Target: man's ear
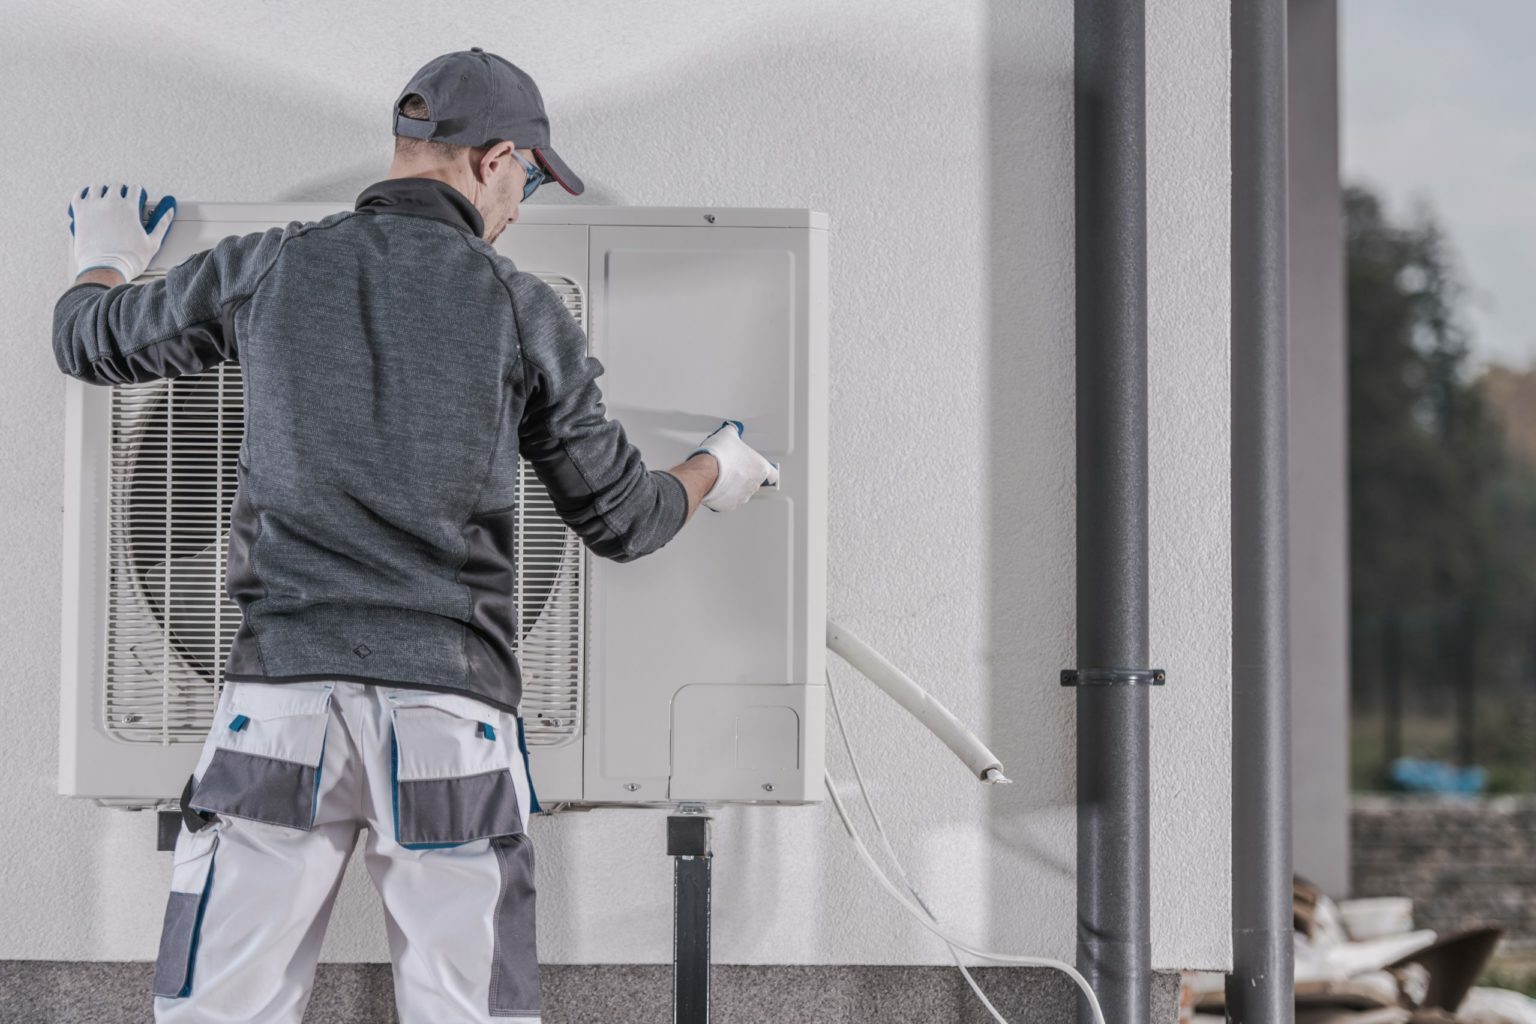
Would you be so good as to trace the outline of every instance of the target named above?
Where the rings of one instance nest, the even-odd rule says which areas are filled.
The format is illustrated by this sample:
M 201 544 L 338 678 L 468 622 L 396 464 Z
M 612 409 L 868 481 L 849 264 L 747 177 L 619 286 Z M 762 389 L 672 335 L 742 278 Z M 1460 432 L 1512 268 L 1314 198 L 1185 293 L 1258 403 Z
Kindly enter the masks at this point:
M 512 142 L 503 141 L 488 148 L 477 162 L 476 173 L 479 181 L 483 184 L 487 183 L 492 175 L 501 170 L 513 159 L 512 154 L 515 147 Z

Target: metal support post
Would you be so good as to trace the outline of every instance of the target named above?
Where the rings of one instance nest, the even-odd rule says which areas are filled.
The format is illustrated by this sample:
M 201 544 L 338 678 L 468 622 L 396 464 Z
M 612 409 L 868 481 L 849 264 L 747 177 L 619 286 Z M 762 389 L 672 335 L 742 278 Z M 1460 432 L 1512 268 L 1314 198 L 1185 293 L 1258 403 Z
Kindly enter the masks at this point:
M 667 826 L 667 851 L 674 859 L 674 975 L 673 980 L 674 1024 L 705 1024 L 709 1021 L 711 888 L 712 854 L 710 836 L 712 817 L 707 814 L 703 804 L 679 804 L 678 812 L 669 816 Z

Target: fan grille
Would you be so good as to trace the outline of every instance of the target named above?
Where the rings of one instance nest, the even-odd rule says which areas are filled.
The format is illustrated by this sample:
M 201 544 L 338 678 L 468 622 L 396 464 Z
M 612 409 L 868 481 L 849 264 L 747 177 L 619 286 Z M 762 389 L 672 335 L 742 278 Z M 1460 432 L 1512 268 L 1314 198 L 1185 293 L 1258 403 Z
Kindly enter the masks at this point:
M 102 708 L 106 732 L 122 741 L 162 745 L 203 742 L 223 683 L 223 668 L 241 613 L 223 590 L 231 508 L 237 485 L 236 466 L 243 438 L 244 400 L 239 365 L 225 362 L 205 373 L 111 388 L 109 423 L 108 577 L 105 680 Z M 529 462 L 519 459 L 515 535 L 517 570 L 513 595 L 520 629 L 514 649 L 523 672 L 522 712 L 528 746 L 553 746 L 575 739 L 582 717 L 587 551 L 560 518 Z M 539 275 L 558 293 L 577 322 L 585 328 L 584 299 L 576 283 L 564 277 Z

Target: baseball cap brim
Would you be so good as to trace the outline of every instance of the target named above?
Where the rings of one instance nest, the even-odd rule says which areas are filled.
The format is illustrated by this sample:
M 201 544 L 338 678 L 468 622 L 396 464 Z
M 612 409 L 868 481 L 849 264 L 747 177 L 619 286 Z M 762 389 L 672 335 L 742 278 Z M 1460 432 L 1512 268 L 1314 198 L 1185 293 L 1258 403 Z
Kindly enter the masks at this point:
M 580 195 L 584 190 L 584 183 L 568 166 L 551 147 L 534 147 L 532 151 L 539 163 L 553 179 L 573 195 Z

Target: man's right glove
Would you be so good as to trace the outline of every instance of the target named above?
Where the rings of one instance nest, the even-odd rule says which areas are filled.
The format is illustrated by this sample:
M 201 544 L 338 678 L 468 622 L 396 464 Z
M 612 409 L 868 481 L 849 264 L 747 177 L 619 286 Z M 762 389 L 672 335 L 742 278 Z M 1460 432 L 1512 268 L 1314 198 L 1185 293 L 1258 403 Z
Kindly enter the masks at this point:
M 779 468 L 742 441 L 744 426 L 740 421 L 728 420 L 706 437 L 690 456 L 706 451 L 715 457 L 719 466 L 719 475 L 714 485 L 701 501 L 703 505 L 717 512 L 728 511 L 747 501 L 762 485 L 778 485 Z

